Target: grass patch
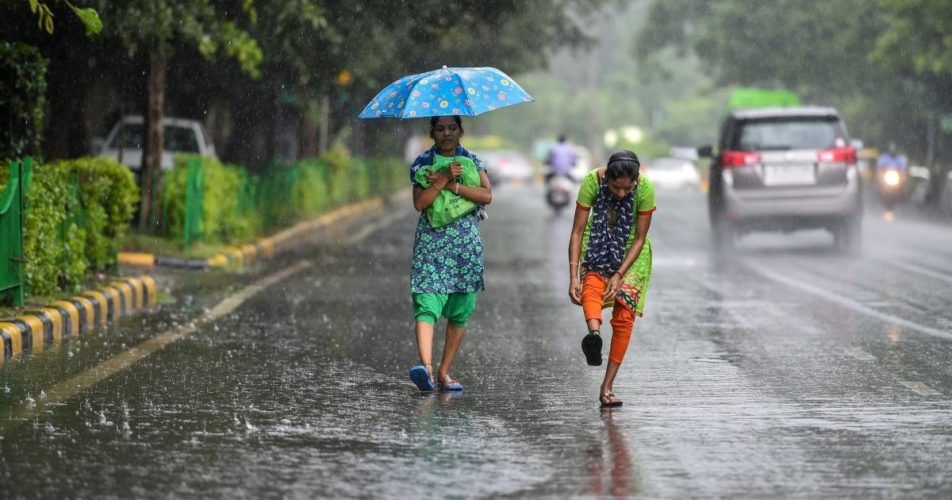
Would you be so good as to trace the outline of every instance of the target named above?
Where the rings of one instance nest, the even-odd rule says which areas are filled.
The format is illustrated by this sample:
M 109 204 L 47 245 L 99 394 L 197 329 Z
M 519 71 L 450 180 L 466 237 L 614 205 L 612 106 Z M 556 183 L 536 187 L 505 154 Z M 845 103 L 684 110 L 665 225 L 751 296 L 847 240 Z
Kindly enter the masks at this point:
M 185 250 L 180 243 L 161 236 L 136 233 L 126 233 L 119 242 L 120 251 L 127 252 L 142 252 L 171 257 L 176 257 L 194 259 L 206 259 L 223 252 L 229 247 L 234 245 L 197 242 Z

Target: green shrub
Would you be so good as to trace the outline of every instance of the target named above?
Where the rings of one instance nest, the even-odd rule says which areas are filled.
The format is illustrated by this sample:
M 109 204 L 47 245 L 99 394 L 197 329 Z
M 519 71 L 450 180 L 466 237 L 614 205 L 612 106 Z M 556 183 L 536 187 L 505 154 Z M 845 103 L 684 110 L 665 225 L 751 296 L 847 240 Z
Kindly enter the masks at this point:
M 207 243 L 228 242 L 236 243 L 257 235 L 261 232 L 288 226 L 300 220 L 312 218 L 341 205 L 360 201 L 405 187 L 407 183 L 407 168 L 395 159 L 367 160 L 352 158 L 344 151 L 332 151 L 317 158 L 307 159 L 292 165 L 272 163 L 263 175 L 254 177 L 236 166 L 222 164 L 213 158 L 203 158 L 204 170 L 203 224 Z M 163 192 L 166 234 L 175 239 L 183 238 L 188 155 L 176 156 L 174 169 L 165 174 Z
M 298 172 L 295 176 L 296 181 L 291 187 L 291 204 L 296 218 L 312 218 L 325 211 L 330 205 L 326 165 L 316 160 L 305 160 L 295 166 Z
M 239 212 L 239 202 L 240 198 L 237 194 L 242 191 L 242 173 L 238 166 L 223 164 L 217 159 L 210 157 L 201 157 L 203 168 L 202 228 L 207 242 L 235 242 L 255 235 L 259 229 L 258 216 L 248 213 L 243 216 Z M 164 212 L 167 234 L 175 238 L 182 238 L 184 234 L 186 199 L 187 167 L 188 160 L 195 155 L 177 155 L 174 161 L 174 168 L 165 174 L 163 185 Z
M 115 264 L 116 242 L 127 230 L 138 196 L 132 173 L 125 167 L 112 160 L 96 158 L 82 158 L 35 166 L 27 195 L 27 207 L 24 217 L 24 255 L 27 261 L 23 271 L 27 293 L 34 295 L 49 295 L 60 291 L 75 292 L 79 289 L 88 270 L 108 268 Z M 9 172 L 0 168 L 0 184 L 4 184 Z
M 85 242 L 85 254 L 91 269 L 102 270 L 114 266 L 118 240 L 127 232 L 139 199 L 139 193 L 132 170 L 112 159 L 87 157 L 76 159 L 59 161 L 53 165 L 63 169 L 67 175 L 75 175 L 78 182 L 82 207 L 82 226 L 86 229 Z

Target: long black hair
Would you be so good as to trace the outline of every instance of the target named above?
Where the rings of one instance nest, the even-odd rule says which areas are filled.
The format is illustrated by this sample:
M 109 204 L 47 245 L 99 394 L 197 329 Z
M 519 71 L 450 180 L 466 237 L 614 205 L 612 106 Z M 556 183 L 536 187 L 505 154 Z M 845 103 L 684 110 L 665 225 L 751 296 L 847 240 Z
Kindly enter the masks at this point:
M 639 177 L 640 161 L 635 153 L 629 150 L 620 150 L 613 153 L 610 157 L 607 164 L 606 177 L 611 180 L 616 180 L 622 178 L 629 178 L 637 182 Z

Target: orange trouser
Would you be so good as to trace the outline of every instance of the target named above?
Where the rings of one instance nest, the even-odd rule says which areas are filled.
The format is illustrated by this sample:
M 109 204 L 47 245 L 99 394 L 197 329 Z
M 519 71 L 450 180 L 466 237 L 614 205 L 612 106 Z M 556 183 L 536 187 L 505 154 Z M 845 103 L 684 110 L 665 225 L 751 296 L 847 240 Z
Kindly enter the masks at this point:
M 617 364 L 621 364 L 629 344 L 634 325 L 634 315 L 627 305 L 616 297 L 610 323 L 612 327 L 612 333 L 609 360 Z M 583 277 L 582 286 L 582 303 L 583 311 L 586 321 L 593 319 L 602 320 L 603 295 L 607 286 L 607 280 L 596 272 L 589 272 Z

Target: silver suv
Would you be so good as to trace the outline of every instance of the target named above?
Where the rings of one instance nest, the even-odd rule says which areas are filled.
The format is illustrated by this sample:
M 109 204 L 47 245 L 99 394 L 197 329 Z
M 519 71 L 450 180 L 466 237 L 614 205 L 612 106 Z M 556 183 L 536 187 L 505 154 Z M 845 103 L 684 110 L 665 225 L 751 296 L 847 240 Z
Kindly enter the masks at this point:
M 719 137 L 718 152 L 711 162 L 708 199 L 710 219 L 715 246 L 720 249 L 731 246 L 736 238 L 748 232 L 766 230 L 790 231 L 813 228 L 827 228 L 833 233 L 836 247 L 849 251 L 858 250 L 861 244 L 861 186 L 856 164 L 856 152 L 850 145 L 846 129 L 836 109 L 823 107 L 785 107 L 735 111 L 724 120 Z M 711 156 L 712 148 L 708 146 L 699 149 L 701 155 Z

